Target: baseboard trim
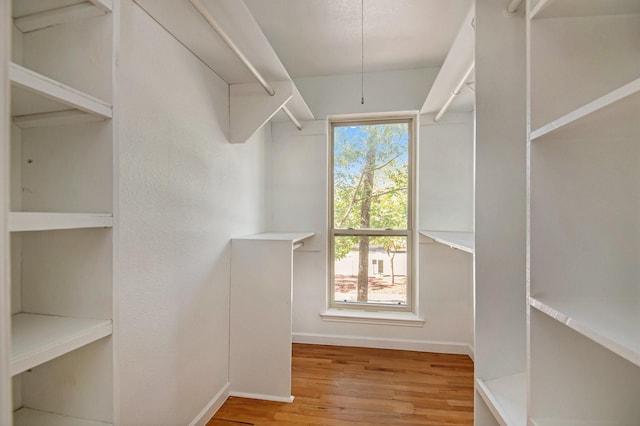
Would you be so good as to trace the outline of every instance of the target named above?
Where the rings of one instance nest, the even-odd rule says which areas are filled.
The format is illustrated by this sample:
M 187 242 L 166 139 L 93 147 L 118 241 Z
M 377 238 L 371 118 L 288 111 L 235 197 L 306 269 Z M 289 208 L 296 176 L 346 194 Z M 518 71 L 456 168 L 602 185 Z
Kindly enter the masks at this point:
M 306 333 L 293 333 L 292 338 L 294 343 L 340 346 L 359 347 L 404 350 L 424 352 L 444 353 L 453 354 L 463 354 L 474 358 L 474 352 L 471 345 L 458 342 L 435 341 L 421 340 L 381 338 L 373 338 L 357 336 L 330 335 L 326 334 Z
M 229 396 L 243 398 L 265 400 L 279 402 L 292 403 L 295 397 L 291 395 L 292 396 L 286 397 L 282 397 L 270 395 L 249 393 L 243 392 L 235 392 L 233 391 L 229 393 Z
M 227 382 L 220 391 L 216 394 L 196 417 L 188 426 L 205 426 L 208 422 L 211 419 L 224 403 L 230 395 L 229 393 L 230 383 L 231 382 Z

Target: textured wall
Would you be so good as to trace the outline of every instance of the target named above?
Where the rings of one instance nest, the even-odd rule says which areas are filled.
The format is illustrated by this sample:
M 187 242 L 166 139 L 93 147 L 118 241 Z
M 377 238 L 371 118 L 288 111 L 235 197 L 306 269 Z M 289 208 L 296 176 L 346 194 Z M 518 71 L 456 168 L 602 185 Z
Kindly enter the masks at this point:
M 234 236 L 262 231 L 264 212 L 264 145 L 269 135 L 268 126 L 245 144 L 229 144 L 225 135 L 228 127 L 228 86 L 158 25 L 130 0 L 122 0 L 121 47 L 119 74 L 119 180 L 116 205 L 117 260 L 116 292 L 118 316 L 116 325 L 117 371 L 119 382 L 120 425 L 185 425 L 192 421 L 228 380 L 229 302 L 229 239 Z

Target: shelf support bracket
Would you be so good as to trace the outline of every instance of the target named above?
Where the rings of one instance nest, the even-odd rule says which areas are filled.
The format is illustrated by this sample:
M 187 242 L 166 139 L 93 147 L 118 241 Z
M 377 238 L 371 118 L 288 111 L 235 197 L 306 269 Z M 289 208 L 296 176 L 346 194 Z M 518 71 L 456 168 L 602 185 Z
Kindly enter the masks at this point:
M 230 85 L 230 123 L 229 138 L 231 143 L 244 143 L 250 138 L 276 114 L 293 97 L 293 82 L 285 81 L 279 82 L 270 82 L 270 86 L 274 88 L 275 92 L 273 96 L 268 95 L 259 83 L 234 84 Z

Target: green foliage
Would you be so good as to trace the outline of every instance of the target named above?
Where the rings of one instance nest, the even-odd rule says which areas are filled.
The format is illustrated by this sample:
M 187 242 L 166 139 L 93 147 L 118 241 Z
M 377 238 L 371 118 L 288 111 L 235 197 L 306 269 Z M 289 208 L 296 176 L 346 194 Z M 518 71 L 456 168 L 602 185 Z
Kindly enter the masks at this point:
M 370 206 L 368 210 L 369 228 L 378 229 L 406 229 L 408 215 L 408 125 L 404 123 L 335 127 L 334 148 L 334 228 L 339 229 L 360 229 L 363 222 L 362 213 L 362 203 L 370 200 Z M 406 246 L 406 239 L 402 237 L 371 237 L 371 245 L 385 248 L 388 254 Z M 358 237 L 336 238 L 335 247 L 335 258 L 341 259 L 357 246 Z M 373 173 L 373 188 L 365 188 L 364 179 L 367 173 Z M 367 167 L 366 155 L 375 151 L 375 161 Z

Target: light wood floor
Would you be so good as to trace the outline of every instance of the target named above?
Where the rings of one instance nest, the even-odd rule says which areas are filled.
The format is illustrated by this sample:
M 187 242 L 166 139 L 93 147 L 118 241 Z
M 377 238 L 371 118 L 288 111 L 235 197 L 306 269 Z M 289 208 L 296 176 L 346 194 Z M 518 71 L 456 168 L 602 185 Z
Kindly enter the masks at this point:
M 290 404 L 230 397 L 206 426 L 269 425 L 348 425 L 352 424 L 415 425 L 473 425 L 473 400 L 474 396 L 473 363 L 467 355 L 450 355 L 404 351 L 293 344 L 292 390 L 295 400 Z

